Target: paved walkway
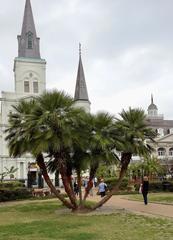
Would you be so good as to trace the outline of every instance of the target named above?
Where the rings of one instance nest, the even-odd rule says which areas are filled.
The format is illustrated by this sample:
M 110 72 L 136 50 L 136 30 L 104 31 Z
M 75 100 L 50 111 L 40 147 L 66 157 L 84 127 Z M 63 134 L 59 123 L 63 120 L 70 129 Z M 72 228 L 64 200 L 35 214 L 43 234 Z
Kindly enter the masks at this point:
M 167 217 L 173 218 L 173 205 L 158 204 L 154 203 L 149 203 L 148 205 L 144 205 L 144 203 L 142 202 L 137 201 L 133 201 L 126 199 L 126 196 L 122 195 L 115 195 L 117 196 L 113 196 L 103 207 L 101 207 L 98 211 L 110 213 L 118 209 L 119 210 L 123 209 L 128 211 L 131 212 L 143 215 L 151 216 L 155 216 L 160 217 L 158 216 Z M 93 196 L 95 197 L 90 197 L 90 200 L 98 200 L 101 198 L 98 196 Z

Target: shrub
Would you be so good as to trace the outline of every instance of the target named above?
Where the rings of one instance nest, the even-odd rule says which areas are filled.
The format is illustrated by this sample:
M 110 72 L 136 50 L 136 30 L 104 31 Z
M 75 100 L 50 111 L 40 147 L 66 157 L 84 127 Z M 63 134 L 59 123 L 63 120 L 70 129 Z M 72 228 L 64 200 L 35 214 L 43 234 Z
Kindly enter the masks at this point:
M 162 181 L 164 182 L 158 181 L 160 182 L 150 182 L 149 185 L 149 191 L 152 192 L 159 192 L 166 191 L 173 192 L 173 182 L 167 181 Z M 139 189 L 139 184 L 135 184 L 135 190 L 138 191 Z
M 118 179 L 117 179 L 114 177 L 110 178 L 105 179 L 105 183 L 107 184 L 109 190 L 111 190 L 113 186 L 117 183 Z M 120 188 L 118 189 L 122 190 L 126 190 L 128 185 L 128 179 L 126 178 L 125 177 L 122 181 L 121 185 L 120 183 Z
M 168 191 L 173 192 L 173 182 L 169 181 L 163 181 L 162 183 L 162 187 L 164 191 Z
M 30 191 L 26 188 L 19 188 L 14 190 L 6 189 L 0 189 L 0 202 L 7 201 L 15 200 L 20 199 L 26 199 L 32 197 L 32 195 L 31 191 Z
M 0 183 L 0 189 L 12 189 L 24 187 L 24 183 L 23 183 L 19 181 L 4 181 Z

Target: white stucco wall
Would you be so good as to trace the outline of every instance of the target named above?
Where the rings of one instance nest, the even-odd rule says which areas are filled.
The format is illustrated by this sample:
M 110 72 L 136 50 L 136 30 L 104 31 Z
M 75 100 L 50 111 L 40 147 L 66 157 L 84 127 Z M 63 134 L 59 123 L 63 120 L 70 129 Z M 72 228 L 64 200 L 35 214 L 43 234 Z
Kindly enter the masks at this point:
M 23 94 L 25 95 L 34 94 L 33 89 L 33 83 L 34 81 L 38 81 L 38 90 L 39 90 L 38 94 L 41 94 L 46 88 L 46 70 L 45 72 L 46 66 L 46 61 L 41 59 L 31 59 L 19 58 L 15 58 L 14 64 L 14 68 L 15 88 L 15 92 L 18 94 Z M 30 91 L 29 93 L 25 93 L 24 90 L 24 80 L 29 81 L 30 85 Z
M 87 101 L 78 100 L 78 102 L 77 100 L 74 104 L 74 107 L 77 107 L 82 108 L 87 112 L 89 113 L 90 111 L 90 103 Z
M 20 99 L 32 97 L 34 95 L 38 95 L 45 91 L 46 87 L 46 64 L 45 60 L 38 59 L 29 59 L 15 58 L 14 66 L 15 88 L 15 92 L 2 92 L 0 100 L 1 105 L 0 122 L 0 172 L 2 172 L 6 169 L 3 167 L 7 167 L 9 170 L 13 166 L 19 170 L 14 174 L 16 179 L 20 179 L 22 178 L 27 179 L 28 163 L 36 160 L 29 155 L 23 156 L 20 158 L 10 158 L 7 143 L 5 140 L 5 135 L 4 131 L 8 126 L 8 115 L 10 111 L 14 111 L 12 105 L 16 105 Z M 29 94 L 24 92 L 24 82 L 26 79 L 30 81 L 31 86 Z M 33 81 L 38 81 L 38 93 L 33 93 Z

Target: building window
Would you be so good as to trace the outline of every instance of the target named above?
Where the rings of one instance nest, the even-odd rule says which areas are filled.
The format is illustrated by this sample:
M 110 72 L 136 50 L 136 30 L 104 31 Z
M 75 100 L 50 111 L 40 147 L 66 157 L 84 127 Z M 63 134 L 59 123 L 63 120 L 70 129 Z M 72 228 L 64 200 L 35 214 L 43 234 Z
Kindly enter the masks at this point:
M 20 179 L 23 179 L 24 177 L 24 163 L 22 162 L 20 162 Z
M 164 136 L 164 129 L 160 128 L 158 129 L 158 133 L 161 137 Z
M 158 151 L 158 156 L 165 156 L 166 152 L 167 151 L 163 148 L 159 148 Z
M 27 36 L 28 38 L 28 49 L 33 49 L 33 36 L 32 32 L 28 32 Z
M 29 81 L 24 81 L 24 92 L 28 93 L 29 91 Z
M 169 151 L 169 156 L 173 156 L 173 148 L 170 148 Z
M 169 129 L 170 133 L 171 135 L 173 132 L 173 128 Z
M 33 83 L 33 91 L 34 93 L 38 93 L 38 83 L 39 82 L 35 81 Z

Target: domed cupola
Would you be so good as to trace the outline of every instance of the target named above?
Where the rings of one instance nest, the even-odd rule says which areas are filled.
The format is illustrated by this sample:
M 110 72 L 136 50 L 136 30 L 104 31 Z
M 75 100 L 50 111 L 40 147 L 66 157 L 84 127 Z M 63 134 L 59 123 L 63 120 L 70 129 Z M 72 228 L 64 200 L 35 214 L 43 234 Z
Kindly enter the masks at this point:
M 151 95 L 151 103 L 148 107 L 148 115 L 151 116 L 157 116 L 158 114 L 158 109 L 156 105 L 154 104 L 153 99 L 153 95 Z

